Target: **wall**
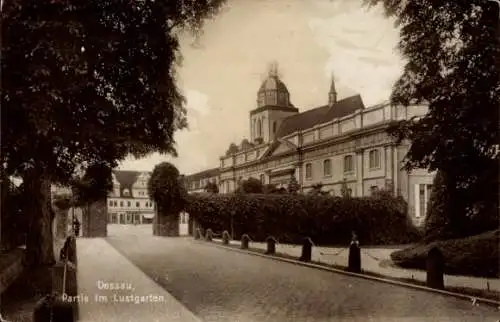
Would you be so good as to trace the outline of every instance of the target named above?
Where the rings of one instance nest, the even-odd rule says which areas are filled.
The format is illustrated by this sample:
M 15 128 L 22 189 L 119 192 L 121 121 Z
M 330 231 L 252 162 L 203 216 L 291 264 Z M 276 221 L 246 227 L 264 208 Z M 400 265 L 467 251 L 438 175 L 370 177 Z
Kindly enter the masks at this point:
M 94 203 L 89 206 L 91 207 L 82 207 L 82 223 L 81 228 L 83 237 L 107 237 L 107 213 L 106 200 L 102 200 Z

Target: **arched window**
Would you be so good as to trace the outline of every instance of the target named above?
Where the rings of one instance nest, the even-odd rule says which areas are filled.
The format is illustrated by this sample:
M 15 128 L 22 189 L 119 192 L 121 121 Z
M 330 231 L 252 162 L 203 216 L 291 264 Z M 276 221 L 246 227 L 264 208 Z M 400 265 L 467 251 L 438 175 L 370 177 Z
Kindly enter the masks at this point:
M 380 167 L 380 152 L 377 148 L 376 150 L 371 150 L 369 153 L 369 168 L 371 169 Z
M 274 121 L 272 126 L 273 130 L 273 134 L 275 134 L 277 130 L 277 123 L 278 122 Z
M 130 191 L 128 189 L 124 189 L 123 191 L 123 195 L 126 196 L 130 196 Z
M 262 136 L 262 123 L 260 119 L 258 120 L 257 121 L 257 135 L 255 136 L 260 137 Z
M 312 179 L 312 165 L 311 163 L 308 163 L 305 165 L 306 179 Z
M 324 160 L 323 164 L 324 176 L 331 176 L 332 174 L 331 160 L 329 159 L 325 159 L 327 160 Z
M 344 172 L 353 172 L 354 170 L 353 157 L 352 155 L 348 155 L 344 157 Z

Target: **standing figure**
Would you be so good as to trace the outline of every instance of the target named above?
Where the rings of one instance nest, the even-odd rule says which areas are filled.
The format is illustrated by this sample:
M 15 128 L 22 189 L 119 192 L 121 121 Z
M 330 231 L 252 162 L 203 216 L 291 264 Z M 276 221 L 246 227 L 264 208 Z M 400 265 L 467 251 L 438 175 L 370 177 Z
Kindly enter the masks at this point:
M 80 228 L 80 223 L 78 219 L 76 217 L 73 222 L 73 230 L 75 234 L 75 236 L 79 236 Z

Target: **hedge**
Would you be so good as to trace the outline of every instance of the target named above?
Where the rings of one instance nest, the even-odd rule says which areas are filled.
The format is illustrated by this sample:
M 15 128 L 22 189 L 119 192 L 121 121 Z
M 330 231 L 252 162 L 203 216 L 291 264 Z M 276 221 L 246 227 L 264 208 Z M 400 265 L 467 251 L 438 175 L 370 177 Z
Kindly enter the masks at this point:
M 420 241 L 421 235 L 408 218 L 406 211 L 407 207 L 405 201 L 399 198 L 389 197 L 380 198 L 376 197 L 347 198 L 315 195 L 269 194 L 229 194 L 219 195 L 195 194 L 189 196 L 186 210 L 204 230 L 210 228 L 218 234 L 225 230 L 234 231 L 234 239 L 240 239 L 242 235 L 246 233 L 255 241 L 264 241 L 267 236 L 271 235 L 283 243 L 300 243 L 305 235 L 309 237 L 317 244 L 326 245 L 344 245 L 350 242 L 351 231 L 356 231 L 361 243 L 373 245 L 384 245 L 408 243 Z
M 391 253 L 391 259 L 398 265 L 403 268 L 426 269 L 427 252 L 434 247 L 438 247 L 443 253 L 445 260 L 445 273 L 453 275 L 463 275 L 500 278 L 499 265 L 500 230 L 496 230 L 477 235 L 459 239 L 453 239 L 442 241 L 436 241 L 425 244 L 420 244 L 401 250 Z

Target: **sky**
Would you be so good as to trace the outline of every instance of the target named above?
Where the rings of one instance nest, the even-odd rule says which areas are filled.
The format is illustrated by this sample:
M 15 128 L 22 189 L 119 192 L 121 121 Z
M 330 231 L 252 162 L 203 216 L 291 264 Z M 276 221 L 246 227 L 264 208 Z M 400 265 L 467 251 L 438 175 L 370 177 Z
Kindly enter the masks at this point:
M 385 18 L 380 8 L 368 9 L 362 6 L 362 0 L 228 0 L 227 6 L 223 12 L 204 26 L 203 35 L 197 39 L 188 33 L 181 37 L 182 65 L 177 68 L 179 86 L 185 96 L 189 128 L 176 132 L 175 136 L 178 158 L 156 153 L 141 159 L 129 158 L 120 165 L 120 170 L 152 171 L 155 165 L 165 161 L 173 163 L 182 174 L 190 174 L 220 165 L 219 159 L 233 142 L 239 145 L 243 138 L 249 138 L 249 112 L 256 107 L 257 91 L 266 77 L 269 64 L 275 60 L 279 66 L 279 72 L 290 93 L 291 101 L 301 112 L 328 103 L 328 92 L 333 72 L 339 99 L 360 93 L 366 107 L 388 100 L 393 85 L 402 72 L 403 62 L 396 49 L 399 33 L 392 20 Z

